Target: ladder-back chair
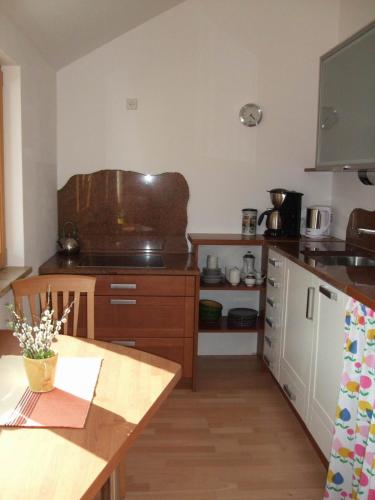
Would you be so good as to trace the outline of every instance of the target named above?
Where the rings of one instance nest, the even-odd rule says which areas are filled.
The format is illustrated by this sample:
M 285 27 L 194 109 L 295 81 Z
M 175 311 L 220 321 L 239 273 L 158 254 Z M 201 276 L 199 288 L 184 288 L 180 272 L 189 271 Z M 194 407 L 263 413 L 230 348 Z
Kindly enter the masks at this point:
M 72 332 L 74 337 L 77 335 L 80 300 L 81 294 L 86 294 L 87 298 L 87 338 L 94 339 L 94 294 L 96 278 L 89 276 L 59 274 L 57 275 L 49 275 L 33 276 L 25 279 L 17 280 L 12 283 L 12 287 L 14 295 L 15 308 L 18 313 L 23 314 L 24 310 L 23 303 L 23 297 L 27 298 L 30 311 L 33 321 L 39 317 L 39 312 L 44 311 L 50 299 L 50 306 L 54 311 L 54 319 L 60 319 L 64 309 L 74 300 L 73 309 L 66 319 L 68 320 L 64 325 L 64 334 L 68 334 L 68 324 L 71 320 L 70 316 L 73 314 Z

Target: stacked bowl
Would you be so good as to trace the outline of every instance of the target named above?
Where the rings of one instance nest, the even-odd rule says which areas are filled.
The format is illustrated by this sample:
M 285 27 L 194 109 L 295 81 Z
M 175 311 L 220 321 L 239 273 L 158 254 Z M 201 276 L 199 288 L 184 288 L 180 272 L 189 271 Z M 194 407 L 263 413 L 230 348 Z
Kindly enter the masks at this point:
M 223 275 L 220 268 L 211 269 L 206 267 L 207 268 L 203 268 L 203 271 L 201 277 L 203 283 L 208 285 L 212 285 L 220 283 L 223 281 Z

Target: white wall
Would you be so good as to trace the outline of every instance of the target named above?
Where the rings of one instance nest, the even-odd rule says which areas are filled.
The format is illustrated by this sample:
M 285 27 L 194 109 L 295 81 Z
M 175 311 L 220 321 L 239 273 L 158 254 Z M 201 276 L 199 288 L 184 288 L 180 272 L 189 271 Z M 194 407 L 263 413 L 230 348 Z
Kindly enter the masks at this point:
M 332 175 L 307 176 L 302 169 L 314 165 L 319 56 L 336 43 L 339 0 L 270 0 L 260 2 L 256 0 L 188 0 L 183 3 L 102 47 L 59 71 L 57 78 L 58 187 L 62 187 L 71 175 L 107 168 L 154 173 L 179 170 L 187 179 L 191 193 L 188 231 L 240 232 L 241 208 L 250 206 L 262 210 L 270 205 L 266 190 L 277 186 L 299 190 L 305 193 L 304 204 L 330 203 Z M 239 123 L 238 110 L 247 102 L 257 102 L 264 108 L 264 120 L 258 128 L 249 129 Z M 126 97 L 137 97 L 139 110 L 126 111 Z
M 353 209 L 358 207 L 370 210 L 375 210 L 375 186 L 365 186 L 359 181 L 356 173 L 333 173 L 332 194 L 332 203 L 335 217 L 333 230 L 336 235 L 340 237 L 345 238 L 347 224 L 350 213 Z M 342 41 L 367 24 L 375 19 L 375 0 L 340 0 L 339 25 L 339 37 L 338 42 Z
M 130 170 L 154 174 L 166 171 L 180 171 L 186 178 L 191 189 L 188 210 L 188 232 L 240 232 L 241 208 L 253 207 L 263 210 L 270 204 L 266 190 L 277 186 L 304 192 L 303 204 L 330 203 L 332 175 L 306 176 L 303 169 L 314 165 L 317 110 L 319 56 L 336 43 L 339 0 L 265 0 L 187 0 L 187 1 L 111 42 L 59 71 L 57 83 L 58 186 L 62 187 L 72 175 L 106 168 Z M 255 335 L 200 337 L 199 353 L 251 354 L 257 350 Z M 259 127 L 249 129 L 240 124 L 238 114 L 241 106 L 249 102 L 260 103 L 265 116 Z M 126 111 L 127 97 L 138 97 L 138 111 Z M 237 299 L 248 303 L 244 294 Z
M 24 233 L 24 222 L 23 211 L 19 208 L 23 206 L 22 147 L 21 90 L 21 72 L 19 66 L 12 65 L 2 66 L 3 77 L 4 125 L 4 161 L 5 195 L 5 220 L 7 255 L 7 261 L 8 265 L 23 266 L 25 262 Z
M 56 161 L 56 73 L 41 57 L 21 32 L 0 12 L 0 53 L 1 61 L 18 67 L 21 83 L 21 120 L 22 150 L 20 155 L 6 156 L 5 177 L 8 170 L 13 168 L 17 170 L 12 178 L 14 193 L 18 200 L 18 206 L 8 202 L 11 194 L 7 193 L 7 209 L 22 211 L 22 216 L 16 218 L 21 227 L 8 228 L 7 233 L 11 239 L 8 243 L 11 249 L 9 261 L 9 265 L 24 263 L 33 267 L 33 271 L 37 272 L 39 265 L 54 253 L 57 230 Z M 3 304 L 10 301 L 13 297 L 9 294 L 0 301 L 0 324 L 3 320 Z M 18 241 L 12 239 L 14 230 L 23 232 Z M 22 184 L 22 196 L 20 192 L 20 186 L 16 184 L 18 179 Z M 9 175 L 5 183 L 9 187 Z M 12 218 L 7 213 L 7 221 Z
M 20 68 L 21 80 L 22 157 L 23 199 L 23 206 L 19 206 L 18 210 L 23 210 L 24 228 L 24 246 L 25 264 L 32 265 L 35 272 L 40 264 L 55 251 L 56 228 L 57 224 L 56 169 L 56 73 L 42 58 L 30 43 L 4 15 L 0 12 L 0 51 L 5 54 L 14 64 Z

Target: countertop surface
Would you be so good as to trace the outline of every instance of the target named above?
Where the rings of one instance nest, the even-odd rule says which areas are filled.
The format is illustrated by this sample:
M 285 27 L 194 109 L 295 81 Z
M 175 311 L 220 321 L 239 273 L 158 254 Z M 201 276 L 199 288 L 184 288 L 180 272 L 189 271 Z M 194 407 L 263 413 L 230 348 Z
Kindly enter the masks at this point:
M 125 274 L 138 275 L 140 274 L 145 275 L 149 274 L 154 275 L 199 275 L 199 270 L 196 266 L 194 261 L 193 254 L 189 253 L 173 254 L 162 254 L 164 261 L 164 267 L 160 268 L 152 268 L 142 267 L 138 268 L 130 267 L 118 267 L 91 266 L 80 267 L 81 258 L 89 254 L 80 254 L 73 256 L 65 256 L 57 253 L 39 267 L 39 274 L 53 274 L 57 273 L 95 275 L 114 275 Z
M 334 252 L 338 254 L 343 253 L 354 255 L 365 255 L 371 257 L 375 257 L 375 253 L 341 241 L 321 241 L 277 242 L 273 241 L 268 244 L 269 248 L 273 248 L 291 260 L 313 273 L 320 278 L 357 300 L 375 310 L 375 267 L 349 267 L 338 265 L 325 265 L 314 259 L 309 255 L 309 251 L 313 250 Z
M 316 241 L 303 237 L 297 240 L 282 240 L 266 238 L 260 235 L 250 238 L 244 238 L 240 235 L 228 234 L 200 234 L 189 234 L 190 241 L 196 245 L 214 244 L 219 245 L 260 245 L 272 248 L 316 275 L 323 280 L 364 304 L 375 310 L 375 267 L 350 267 L 335 265 L 325 265 L 314 259 L 308 254 L 309 250 L 327 251 L 336 253 L 340 253 L 375 256 L 375 252 L 364 249 L 333 237 L 322 240 Z M 130 274 L 135 275 L 199 275 L 199 270 L 194 261 L 194 253 L 182 253 L 180 254 L 163 254 L 165 267 L 161 268 L 88 267 L 80 267 L 80 255 L 68 257 L 60 254 L 56 254 L 39 267 L 39 274 L 45 274 L 64 273 L 69 274 L 106 275 Z

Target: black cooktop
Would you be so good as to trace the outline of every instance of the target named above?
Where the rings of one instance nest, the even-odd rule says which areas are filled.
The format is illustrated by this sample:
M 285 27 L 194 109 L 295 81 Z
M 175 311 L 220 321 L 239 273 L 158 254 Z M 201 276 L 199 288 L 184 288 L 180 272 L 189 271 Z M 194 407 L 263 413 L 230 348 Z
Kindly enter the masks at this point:
M 162 255 L 149 254 L 122 255 L 100 255 L 84 254 L 80 256 L 78 267 L 109 267 L 132 268 L 165 268 L 164 259 Z

